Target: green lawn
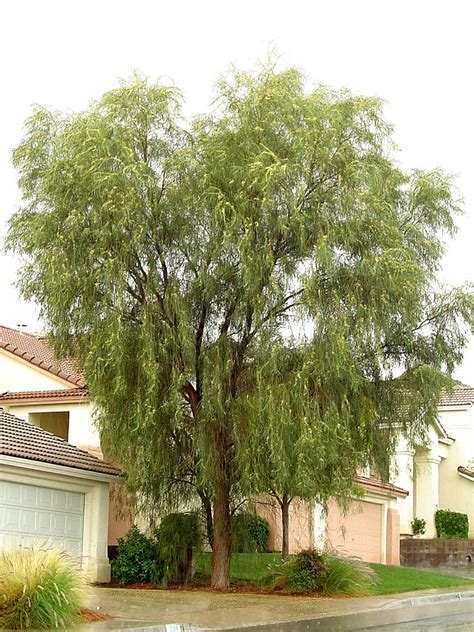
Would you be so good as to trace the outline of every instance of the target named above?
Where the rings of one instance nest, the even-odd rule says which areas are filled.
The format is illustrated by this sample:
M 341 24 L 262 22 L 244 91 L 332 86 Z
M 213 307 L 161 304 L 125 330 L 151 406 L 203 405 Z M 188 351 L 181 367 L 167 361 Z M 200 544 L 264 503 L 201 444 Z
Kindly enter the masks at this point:
M 474 584 L 474 580 L 442 575 L 434 572 L 380 564 L 370 564 L 380 580 L 375 589 L 375 594 L 388 594 L 434 588 L 443 588 Z M 281 565 L 281 555 L 277 553 L 270 553 L 266 554 L 233 554 L 231 561 L 231 581 L 244 583 L 257 584 L 274 569 Z M 211 560 L 211 553 L 201 553 L 198 557 L 196 564 L 197 581 L 208 580 L 210 576 Z
M 245 554 L 243 553 L 232 554 L 230 573 L 231 577 L 231 581 L 241 581 L 258 582 L 268 575 L 272 568 L 279 566 L 282 562 L 280 553 Z M 201 553 L 196 562 L 196 571 L 200 576 L 210 577 L 211 563 L 211 553 Z
M 380 564 L 370 564 L 379 577 L 380 581 L 375 590 L 376 594 L 385 594 L 403 592 L 435 588 L 444 588 L 469 584 L 474 584 L 474 579 L 466 579 L 458 577 L 443 575 L 433 572 L 403 567 L 391 566 Z

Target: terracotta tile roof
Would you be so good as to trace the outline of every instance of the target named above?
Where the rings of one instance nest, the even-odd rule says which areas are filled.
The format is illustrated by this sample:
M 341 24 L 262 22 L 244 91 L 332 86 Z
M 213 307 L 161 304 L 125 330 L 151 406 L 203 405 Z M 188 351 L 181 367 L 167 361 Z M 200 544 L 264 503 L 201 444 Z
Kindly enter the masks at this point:
M 89 453 L 82 450 L 60 438 L 24 420 L 14 417 L 0 408 L 0 454 L 33 461 L 37 461 L 89 471 L 118 476 L 121 472 L 116 468 L 108 464 Z
M 457 386 L 450 392 L 446 391 L 443 392 L 440 399 L 440 406 L 473 405 L 474 403 L 474 387 L 469 386 L 465 385 Z
M 48 403 L 53 403 L 58 401 L 65 402 L 87 402 L 89 401 L 87 388 L 83 387 L 76 387 L 78 388 L 36 391 L 7 391 L 0 394 L 0 404 L 17 404 L 27 402 L 35 402 L 47 400 Z
M 54 352 L 50 346 L 43 337 L 36 335 L 0 326 L 0 348 L 37 366 L 59 377 L 76 386 L 85 386 L 84 376 L 80 373 L 71 360 L 67 359 L 58 360 L 55 356 Z
M 460 465 L 457 469 L 459 473 L 469 477 L 470 478 L 474 481 L 474 470 L 461 466 Z
M 374 489 L 380 492 L 382 492 L 389 496 L 394 496 L 403 498 L 409 495 L 408 491 L 389 483 L 387 484 L 382 483 L 381 480 L 373 476 L 367 477 L 358 475 L 356 478 L 356 482 L 365 487 L 369 489 Z

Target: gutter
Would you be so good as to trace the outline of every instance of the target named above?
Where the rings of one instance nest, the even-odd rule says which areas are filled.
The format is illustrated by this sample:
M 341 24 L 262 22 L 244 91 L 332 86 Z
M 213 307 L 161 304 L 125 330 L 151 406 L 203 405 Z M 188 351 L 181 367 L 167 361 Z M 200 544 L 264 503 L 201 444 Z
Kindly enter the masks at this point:
M 0 465 L 3 465 L 12 467 L 63 475 L 84 480 L 93 480 L 118 484 L 123 483 L 123 476 L 104 473 L 86 469 L 77 468 L 61 465 L 41 461 L 37 461 L 6 455 L 0 455 Z

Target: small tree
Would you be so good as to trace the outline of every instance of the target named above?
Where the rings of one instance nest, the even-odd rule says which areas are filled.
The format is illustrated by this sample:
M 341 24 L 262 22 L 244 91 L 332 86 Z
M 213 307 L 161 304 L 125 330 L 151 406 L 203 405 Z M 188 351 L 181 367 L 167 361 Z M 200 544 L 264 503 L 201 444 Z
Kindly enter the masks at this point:
M 439 369 L 453 370 L 465 341 L 464 321 L 472 319 L 472 298 L 462 291 L 440 292 L 435 277 L 443 250 L 439 234 L 453 232 L 453 214 L 457 209 L 449 180 L 441 172 L 404 174 L 389 154 L 390 130 L 382 119 L 380 101 L 322 88 L 307 92 L 300 72 L 266 67 L 257 75 L 237 71 L 219 83 L 214 113 L 181 125 L 180 96 L 176 89 L 135 78 L 108 93 L 80 114 L 64 115 L 37 108 L 27 123 L 25 137 L 14 153 L 25 204 L 12 218 L 8 244 L 25 258 L 19 284 L 25 297 L 37 300 L 57 353 L 75 356 L 85 372 L 105 447 L 127 471 L 129 482 L 151 510 L 195 497 L 195 487 L 181 482 L 183 472 L 191 472 L 198 489 L 206 490 L 213 509 L 212 586 L 227 588 L 231 545 L 230 498 L 236 487 L 246 495 L 261 489 L 259 470 L 266 446 L 250 452 L 251 436 L 265 436 L 266 408 L 286 369 L 286 349 L 300 358 L 286 378 L 295 407 L 278 412 L 271 423 L 293 423 L 302 412 L 297 481 L 315 491 L 317 484 L 337 488 L 355 473 L 356 460 L 347 457 L 364 453 L 384 460 L 383 451 L 392 447 L 392 428 L 421 429 L 434 418 L 441 384 Z

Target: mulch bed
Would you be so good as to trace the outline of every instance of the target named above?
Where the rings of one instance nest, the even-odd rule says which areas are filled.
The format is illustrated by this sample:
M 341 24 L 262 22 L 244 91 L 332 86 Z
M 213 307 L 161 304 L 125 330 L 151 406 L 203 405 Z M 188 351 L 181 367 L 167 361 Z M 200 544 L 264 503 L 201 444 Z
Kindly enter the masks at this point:
M 326 595 L 322 593 L 309 593 L 285 591 L 283 587 L 276 587 L 272 589 L 263 589 L 248 583 L 233 582 L 229 589 L 223 590 L 213 589 L 209 584 L 201 583 L 179 584 L 169 584 L 165 590 L 195 592 L 211 592 L 223 594 L 231 593 L 289 596 L 299 596 L 319 598 L 324 597 L 335 597 L 332 595 Z M 110 583 L 108 584 L 102 584 L 103 587 L 121 589 L 144 590 L 164 590 L 159 584 L 149 583 L 139 583 L 124 585 L 116 583 Z
M 85 608 L 79 612 L 79 618 L 81 623 L 91 623 L 109 620 L 113 618 L 109 615 L 101 612 L 95 611 Z

